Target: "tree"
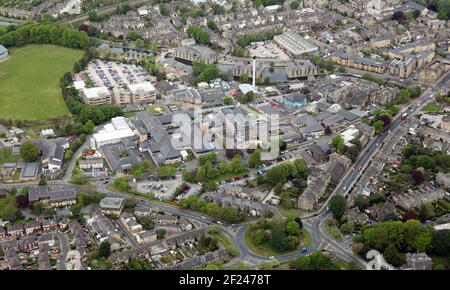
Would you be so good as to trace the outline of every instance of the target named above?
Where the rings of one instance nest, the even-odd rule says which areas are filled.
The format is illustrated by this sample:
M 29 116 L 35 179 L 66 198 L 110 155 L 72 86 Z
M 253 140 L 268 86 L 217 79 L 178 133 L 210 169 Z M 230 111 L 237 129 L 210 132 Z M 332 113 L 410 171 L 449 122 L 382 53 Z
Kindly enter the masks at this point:
M 249 77 L 247 73 L 246 72 L 242 72 L 240 75 L 240 82 L 243 83 L 249 83 Z
M 47 185 L 47 181 L 43 179 L 40 179 L 38 184 L 39 186 L 43 186 Z
M 20 155 L 22 159 L 26 162 L 33 162 L 37 161 L 40 151 L 39 147 L 35 145 L 30 141 L 25 141 L 21 146 L 20 151 Z
M 294 221 L 289 221 L 291 222 L 286 223 L 286 230 L 289 235 L 293 236 L 297 236 L 299 234 L 300 230 L 299 224 L 298 223 Z
M 255 233 L 254 240 L 255 244 L 258 245 L 262 244 L 263 243 L 265 239 L 264 238 L 264 231 L 262 229 L 258 229 Z
M 426 202 L 422 203 L 419 209 L 419 214 L 420 220 L 422 220 L 424 221 L 434 217 L 435 215 L 434 207 L 432 203 L 430 202 Z
M 261 165 L 262 164 L 261 157 L 261 151 L 262 150 L 258 149 L 254 151 L 249 157 L 248 163 L 249 167 L 254 168 Z
M 101 242 L 99 246 L 98 252 L 98 256 L 101 257 L 108 258 L 110 256 L 111 252 L 111 247 L 110 243 L 106 240 L 102 242 Z
M 300 217 L 296 217 L 295 220 L 295 222 L 299 225 L 299 229 L 302 229 L 303 228 L 303 224 L 302 221 Z
M 224 104 L 227 105 L 232 105 L 233 103 L 233 98 L 229 97 L 226 97 L 224 100 Z
M 293 0 L 290 5 L 291 9 L 294 9 L 295 10 L 299 8 L 300 6 L 300 2 L 297 0 Z
M 40 202 L 37 202 L 33 203 L 32 209 L 32 213 L 36 215 L 38 215 L 42 213 L 44 209 L 45 208 L 43 203 L 39 201 Z
M 17 195 L 15 198 L 16 203 L 19 208 L 24 208 L 28 207 L 29 202 L 28 195 L 20 194 L 21 195 Z
M 344 140 L 343 136 L 337 135 L 332 138 L 332 145 L 334 149 L 335 149 L 337 153 L 343 153 L 345 149 Z
M 364 211 L 369 205 L 369 201 L 364 195 L 358 194 L 355 199 L 354 202 L 354 204 L 360 211 Z
M 220 31 L 219 30 L 218 26 L 217 25 L 213 20 L 209 20 L 207 23 L 208 28 L 216 32 Z
M 189 37 L 193 37 L 198 43 L 206 45 L 209 44 L 210 40 L 208 33 L 201 28 L 201 27 L 193 25 L 192 25 L 190 26 L 189 26 L 186 32 Z
M 164 238 L 166 235 L 166 230 L 164 229 L 158 229 L 157 231 L 156 229 L 157 238 L 160 239 L 164 239 Z
M 287 241 L 287 236 L 285 230 L 281 227 L 277 227 L 272 230 L 272 247 L 276 250 L 281 252 L 286 251 L 288 246 Z
M 394 266 L 398 267 L 404 264 L 405 262 L 404 258 L 398 251 L 394 244 L 390 244 L 386 249 L 383 254 L 384 257 L 388 263 Z
M 84 175 L 80 173 L 79 173 L 72 175 L 70 182 L 77 185 L 82 185 L 87 183 L 87 177 Z
M 395 12 L 394 12 L 392 16 L 392 20 L 395 20 L 399 22 L 403 21 L 405 18 L 405 16 L 403 12 L 401 11 L 397 11 Z
M 74 152 L 73 151 L 69 149 L 69 150 L 66 151 L 64 155 L 65 160 L 70 160 L 73 156 Z
M 351 234 L 354 230 L 354 223 L 351 221 L 347 221 L 347 222 L 341 225 L 340 227 L 340 231 L 344 234 Z
M 381 132 L 384 126 L 384 122 L 382 120 L 379 120 L 375 121 L 372 125 L 375 129 L 375 131 L 377 134 Z
M 161 15 L 166 16 L 168 16 L 170 12 L 169 6 L 165 3 L 161 3 L 159 6 L 159 10 L 161 14 Z
M 114 185 L 121 191 L 127 192 L 129 188 L 128 180 L 125 176 L 117 178 L 114 182 Z
M 141 49 L 139 48 L 143 48 L 145 45 L 144 39 L 143 41 L 140 37 L 139 40 L 138 38 L 135 42 L 135 47 Z
M 409 220 L 404 223 L 403 228 L 403 237 L 406 244 L 408 246 L 414 250 L 422 252 L 426 250 L 430 246 L 431 242 L 431 233 L 429 229 L 416 220 Z
M 295 265 L 296 269 L 303 270 L 325 270 L 336 269 L 336 267 L 332 261 L 330 257 L 320 252 L 316 251 L 309 256 L 300 256 L 296 261 Z
M 412 179 L 418 184 L 419 184 L 423 181 L 424 175 L 423 177 L 423 172 L 420 170 L 414 170 L 411 175 Z
M 95 125 L 93 121 L 92 120 L 88 120 L 83 127 L 83 133 L 86 134 L 91 134 L 93 131 L 95 127 Z
M 395 101 L 395 103 L 400 104 L 409 102 L 411 98 L 411 94 L 409 90 L 407 89 L 403 89 L 399 91 L 399 96 Z
M 383 122 L 383 126 L 385 127 L 389 125 L 390 123 L 391 125 L 392 118 L 389 114 L 385 113 L 383 113 L 379 115 L 378 118 L 380 120 Z
M 330 200 L 329 204 L 329 208 L 333 215 L 337 220 L 340 220 L 342 217 L 346 209 L 346 200 L 343 196 L 339 195 L 334 195 Z
M 449 229 L 445 229 L 443 230 L 433 231 L 432 235 L 431 250 L 434 254 L 442 256 L 449 256 L 450 254 L 450 231 Z

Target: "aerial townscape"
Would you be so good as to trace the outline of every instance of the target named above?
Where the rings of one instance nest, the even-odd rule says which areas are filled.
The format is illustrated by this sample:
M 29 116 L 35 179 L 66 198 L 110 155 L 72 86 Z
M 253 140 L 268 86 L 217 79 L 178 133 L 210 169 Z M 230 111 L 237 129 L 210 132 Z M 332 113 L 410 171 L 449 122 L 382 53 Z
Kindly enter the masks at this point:
M 450 0 L 0 0 L 0 269 L 11 270 L 383 270 L 450 270 Z

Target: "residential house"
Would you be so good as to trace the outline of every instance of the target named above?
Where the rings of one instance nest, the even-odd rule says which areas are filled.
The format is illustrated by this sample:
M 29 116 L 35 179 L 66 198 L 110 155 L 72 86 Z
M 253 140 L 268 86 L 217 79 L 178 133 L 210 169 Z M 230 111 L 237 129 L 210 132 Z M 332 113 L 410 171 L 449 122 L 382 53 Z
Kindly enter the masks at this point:
M 61 207 L 73 205 L 77 203 L 76 198 L 76 192 L 75 188 L 67 189 L 54 189 L 47 186 L 40 186 L 34 187 L 29 188 L 29 202 L 32 203 L 40 201 L 44 203 L 44 205 L 51 207 Z
M 40 223 L 36 221 L 33 221 L 24 225 L 26 235 L 30 235 L 34 233 L 39 232 L 42 230 L 41 224 Z
M 23 224 L 15 224 L 11 226 L 9 226 L 7 227 L 7 231 L 8 235 L 13 237 L 15 238 L 20 237 L 24 235 L 24 229 Z
M 155 230 L 151 230 L 149 231 L 142 231 L 136 234 L 136 238 L 137 242 L 141 245 L 144 245 L 154 241 L 157 239 L 156 231 Z
M 431 258 L 425 253 L 424 252 L 422 253 L 406 253 L 406 263 L 409 268 L 413 270 L 432 270 L 433 263 Z
M 331 175 L 327 172 L 322 172 L 315 175 L 308 175 L 307 186 L 303 192 L 298 199 L 298 208 L 305 210 L 312 210 L 316 205 L 319 200 L 325 192 L 327 188 L 331 181 Z
M 157 216 L 152 216 L 152 219 L 155 224 L 160 225 L 169 226 L 173 226 L 178 224 L 178 219 L 176 216 L 168 215 L 155 215 Z
M 69 144 L 65 138 L 60 138 L 56 139 L 36 139 L 32 142 L 39 147 L 41 151 L 42 156 L 41 157 L 41 167 L 43 172 L 55 172 L 61 169 L 64 160 L 64 156 L 65 150 L 69 148 Z

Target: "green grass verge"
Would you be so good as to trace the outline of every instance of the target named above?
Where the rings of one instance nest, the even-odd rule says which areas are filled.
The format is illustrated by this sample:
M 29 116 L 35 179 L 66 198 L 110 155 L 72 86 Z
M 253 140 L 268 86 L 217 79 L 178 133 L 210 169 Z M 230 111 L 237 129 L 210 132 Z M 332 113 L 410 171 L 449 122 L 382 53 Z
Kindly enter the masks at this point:
M 434 102 L 431 102 L 426 105 L 426 106 L 421 109 L 421 111 L 426 112 L 442 112 L 443 110 L 443 108 L 438 104 Z
M 2 148 L 4 149 L 0 149 L 0 164 L 9 163 L 17 161 L 17 156 L 12 156 L 11 152 L 11 148 Z
M 335 226 L 333 226 L 325 225 L 325 230 L 326 228 L 327 233 L 337 240 L 341 241 L 343 237 L 342 234 L 339 229 Z
M 219 243 L 223 245 L 226 250 L 233 256 L 235 256 L 239 253 L 238 249 L 237 249 L 226 235 L 221 232 L 220 233 L 210 234 L 215 238 L 216 238 Z
M 84 51 L 49 45 L 29 45 L 22 47 L 9 49 L 10 59 L 0 63 L 0 115 L 2 119 L 27 120 L 43 120 L 58 117 L 71 116 L 62 97 L 59 86 L 59 79 L 64 73 L 72 70 L 74 63 L 82 57 Z
M 450 265 L 450 256 L 447 257 L 443 256 L 438 256 L 433 255 L 429 256 L 431 257 L 433 264 L 433 266 L 440 265 Z

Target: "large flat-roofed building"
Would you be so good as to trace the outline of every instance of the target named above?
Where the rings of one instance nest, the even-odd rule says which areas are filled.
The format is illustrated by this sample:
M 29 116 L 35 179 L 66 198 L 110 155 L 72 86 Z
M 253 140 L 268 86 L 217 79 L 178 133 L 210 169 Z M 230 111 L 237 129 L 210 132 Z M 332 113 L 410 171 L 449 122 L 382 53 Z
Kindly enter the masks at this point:
M 216 62 L 217 62 L 217 57 L 218 57 L 217 53 L 205 47 L 197 46 L 193 46 L 189 47 L 179 47 L 175 49 L 175 51 L 174 55 L 176 59 L 178 59 L 190 62 L 198 62 L 206 64 L 212 64 Z
M 97 148 L 105 145 L 114 144 L 120 143 L 122 139 L 129 138 L 135 136 L 135 135 L 130 127 L 126 118 L 120 116 L 111 119 L 111 123 L 105 125 L 98 133 L 94 134 L 91 140 L 91 146 Z
M 318 51 L 318 47 L 297 33 L 290 31 L 291 32 L 286 32 L 280 35 L 274 36 L 274 40 L 279 46 L 295 56 L 299 56 L 305 54 L 312 53 Z
M 124 199 L 122 198 L 113 198 L 107 197 L 101 200 L 99 205 L 101 212 L 107 215 L 114 215 L 119 216 L 121 213 L 123 209 L 124 203 Z
M 156 101 L 157 92 L 155 88 L 152 83 L 148 82 L 142 82 L 144 83 L 131 84 L 126 87 L 118 88 L 113 88 L 113 95 L 114 103 L 121 106 L 134 103 L 148 103 Z
M 8 57 L 8 49 L 7 49 L 2 45 L 0 45 L 0 60 L 5 59 Z
M 110 91 L 105 87 L 96 87 L 92 88 L 83 88 L 81 91 L 81 96 L 83 100 L 86 104 L 93 105 L 111 104 L 112 102 L 112 95 Z

